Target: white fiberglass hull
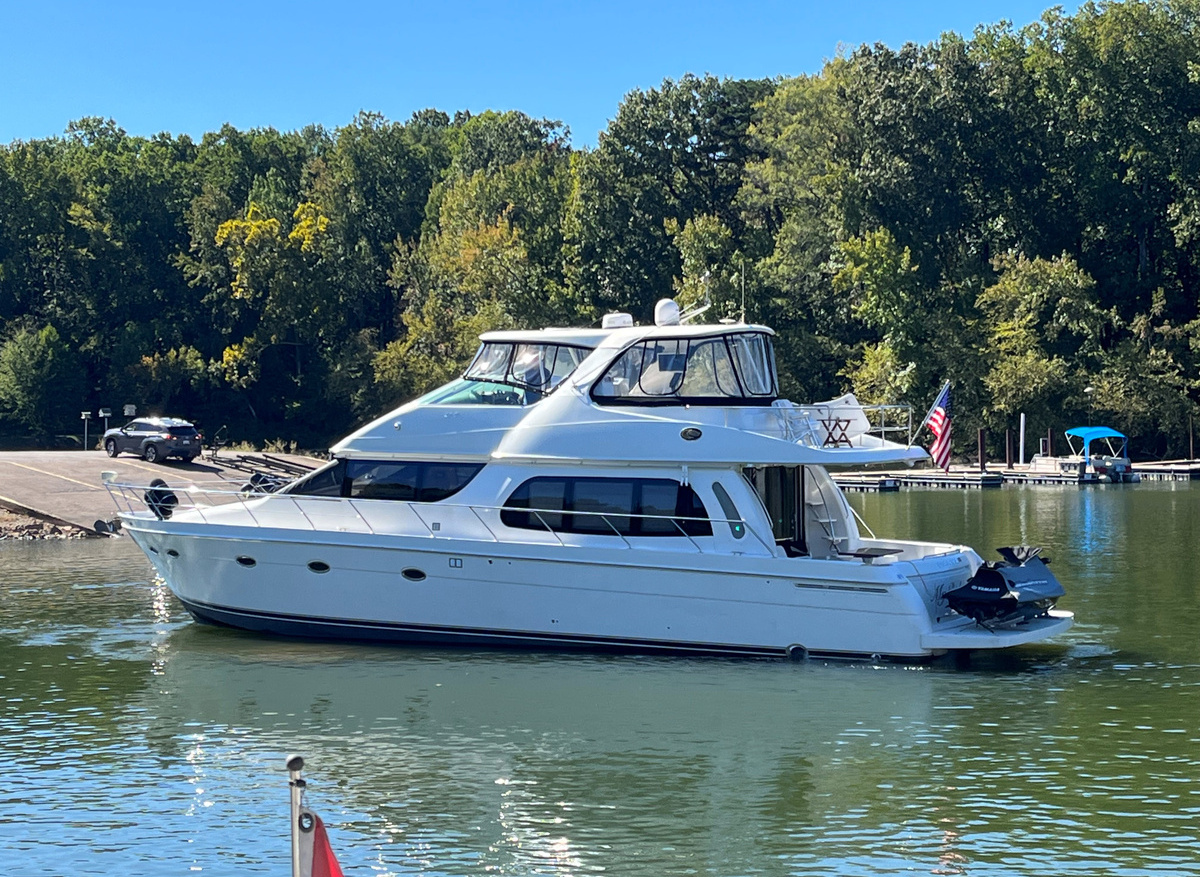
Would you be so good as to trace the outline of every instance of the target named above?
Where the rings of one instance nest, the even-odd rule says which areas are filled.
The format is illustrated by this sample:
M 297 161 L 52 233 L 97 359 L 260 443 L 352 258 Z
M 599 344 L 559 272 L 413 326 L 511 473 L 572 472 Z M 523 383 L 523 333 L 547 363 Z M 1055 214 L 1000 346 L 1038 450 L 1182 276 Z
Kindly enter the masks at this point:
M 1001 648 L 1045 638 L 1070 628 L 1072 615 L 1060 611 L 1007 629 L 987 630 L 959 616 L 934 619 L 928 589 L 941 593 L 964 582 L 973 571 L 965 551 L 911 562 L 869 563 L 858 560 L 737 556 L 657 550 L 613 551 L 577 546 L 492 543 L 441 538 L 208 526 L 126 517 L 124 524 L 177 596 L 198 620 L 272 634 L 336 639 L 765 655 L 796 653 L 924 657 L 956 649 Z M 912 583 L 921 578 L 925 595 Z

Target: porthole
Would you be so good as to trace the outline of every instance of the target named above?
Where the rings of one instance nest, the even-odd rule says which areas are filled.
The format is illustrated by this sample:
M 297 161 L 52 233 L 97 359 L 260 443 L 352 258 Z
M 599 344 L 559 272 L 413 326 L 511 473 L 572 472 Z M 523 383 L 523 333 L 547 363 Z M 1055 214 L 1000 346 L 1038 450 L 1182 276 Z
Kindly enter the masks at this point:
M 402 575 L 410 581 L 417 582 L 424 581 L 427 577 L 426 573 L 421 570 L 414 568 L 407 568 L 402 571 Z
M 245 555 L 236 557 L 236 562 L 240 565 L 247 568 L 253 568 L 256 564 L 256 559 Z
M 179 552 L 174 549 L 168 549 L 166 553 L 172 558 L 179 557 Z
M 330 565 L 325 562 L 317 560 L 308 562 L 307 566 L 312 572 L 322 574 L 330 571 Z

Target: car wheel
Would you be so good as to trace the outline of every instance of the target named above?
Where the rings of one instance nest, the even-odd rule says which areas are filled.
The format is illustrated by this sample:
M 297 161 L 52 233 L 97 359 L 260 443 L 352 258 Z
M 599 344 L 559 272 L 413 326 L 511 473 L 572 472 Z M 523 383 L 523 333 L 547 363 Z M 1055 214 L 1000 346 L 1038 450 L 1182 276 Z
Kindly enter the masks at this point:
M 105 441 L 104 446 L 106 452 L 109 457 L 117 457 L 119 453 L 118 445 L 114 438 L 110 438 Z
M 190 455 L 185 455 L 181 458 L 183 463 L 188 464 L 192 463 L 195 459 L 197 455 L 195 454 L 188 454 Z
M 159 462 L 162 458 L 161 452 L 157 445 L 149 444 L 144 448 L 143 457 L 146 462 L 152 463 Z

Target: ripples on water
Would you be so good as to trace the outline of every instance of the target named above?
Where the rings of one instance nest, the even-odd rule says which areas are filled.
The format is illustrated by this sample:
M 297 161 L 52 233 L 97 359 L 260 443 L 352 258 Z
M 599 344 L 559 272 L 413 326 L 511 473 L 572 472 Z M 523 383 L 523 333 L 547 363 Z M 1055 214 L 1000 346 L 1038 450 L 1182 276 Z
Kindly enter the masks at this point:
M 289 867 L 285 754 L 296 750 L 309 758 L 310 802 L 325 817 L 341 862 L 350 874 L 868 875 L 873 874 L 1200 874 L 1200 673 L 1194 563 L 1200 491 L 1143 485 L 1135 491 L 916 493 L 854 499 L 879 531 L 924 537 L 945 533 L 981 547 L 1025 541 L 1046 543 L 1082 623 L 1057 643 L 925 667 L 420 650 L 285 642 L 201 627 L 189 621 L 128 541 L 0 546 L 0 853 L 13 874 L 285 874 Z

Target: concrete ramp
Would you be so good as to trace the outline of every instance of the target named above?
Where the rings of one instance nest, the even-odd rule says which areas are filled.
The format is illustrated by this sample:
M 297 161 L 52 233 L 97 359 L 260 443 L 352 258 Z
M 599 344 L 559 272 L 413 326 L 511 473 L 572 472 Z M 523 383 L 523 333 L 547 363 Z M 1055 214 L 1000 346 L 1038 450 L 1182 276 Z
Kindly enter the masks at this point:
M 234 489 L 246 483 L 257 462 L 266 461 L 260 468 L 265 471 L 300 471 L 317 467 L 323 460 L 295 455 L 258 455 L 246 454 L 198 458 L 192 463 L 172 462 L 151 464 L 129 455 L 110 458 L 102 451 L 21 451 L 0 453 L 0 504 L 14 512 L 94 533 L 96 521 L 108 521 L 116 516 L 116 508 L 101 481 L 101 472 L 115 471 L 119 480 L 148 483 L 155 478 L 161 478 L 173 487 L 224 482 Z

